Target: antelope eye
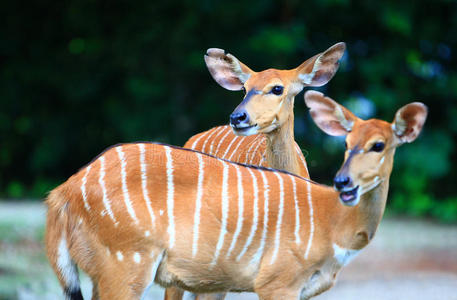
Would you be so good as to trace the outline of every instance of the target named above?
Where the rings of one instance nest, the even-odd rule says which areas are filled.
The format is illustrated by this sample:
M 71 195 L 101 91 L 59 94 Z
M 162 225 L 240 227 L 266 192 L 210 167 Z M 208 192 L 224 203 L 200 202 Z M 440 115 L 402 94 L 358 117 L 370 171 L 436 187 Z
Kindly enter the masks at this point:
M 370 150 L 370 151 L 379 152 L 383 151 L 385 147 L 385 144 L 382 142 L 378 142 L 374 144 L 373 145 Z
M 273 94 L 277 95 L 281 95 L 283 92 L 283 88 L 284 90 L 283 86 L 274 86 L 271 91 Z

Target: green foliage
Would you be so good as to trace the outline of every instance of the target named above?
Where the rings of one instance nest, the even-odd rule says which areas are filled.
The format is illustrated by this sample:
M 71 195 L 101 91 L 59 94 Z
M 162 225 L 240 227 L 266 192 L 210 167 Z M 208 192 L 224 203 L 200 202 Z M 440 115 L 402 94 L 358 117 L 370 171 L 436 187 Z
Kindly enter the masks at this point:
M 254 70 L 296 67 L 306 59 L 340 41 L 347 42 L 347 52 L 336 75 L 329 84 L 321 88 L 329 96 L 346 105 L 365 118 L 376 117 L 391 120 L 399 107 L 411 101 L 423 101 L 429 108 L 430 113 L 422 135 L 412 144 L 399 148 L 392 180 L 389 207 L 402 213 L 433 216 L 447 222 L 456 221 L 456 165 L 457 107 L 456 102 L 457 84 L 457 4 L 453 1 L 417 1 L 412 5 L 403 1 L 351 1 L 347 0 L 303 1 L 175 1 L 87 1 L 55 2 L 45 1 L 28 1 L 27 6 L 15 1 L 5 2 L 0 16 L 5 23 L 0 30 L 0 197 L 44 197 L 47 191 L 72 174 L 108 146 L 116 143 L 140 140 L 152 140 L 181 145 L 192 135 L 216 125 L 227 123 L 229 114 L 242 99 L 242 93 L 226 91 L 217 85 L 208 74 L 203 59 L 206 48 L 223 47 Z M 342 140 L 323 135 L 308 118 L 301 93 L 296 99 L 296 138 L 308 157 L 312 177 L 318 181 L 329 182 L 342 160 Z

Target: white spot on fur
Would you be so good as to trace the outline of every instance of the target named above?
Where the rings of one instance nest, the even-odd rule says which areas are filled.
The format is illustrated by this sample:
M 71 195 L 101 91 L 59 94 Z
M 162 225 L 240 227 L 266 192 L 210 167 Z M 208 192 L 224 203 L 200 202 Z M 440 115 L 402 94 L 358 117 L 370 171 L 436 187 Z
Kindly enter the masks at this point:
M 359 250 L 355 250 L 342 248 L 337 245 L 338 244 L 333 244 L 334 253 L 334 257 L 341 266 L 345 266 L 346 265 L 355 258 L 355 256 L 361 251 Z
M 164 210 L 160 210 L 159 212 L 160 216 L 162 216 L 164 212 Z
M 133 259 L 136 264 L 139 264 L 141 261 L 141 255 L 137 252 L 136 251 L 133 255 Z
M 123 261 L 123 255 L 121 251 L 117 251 L 116 254 L 118 261 Z
M 78 290 L 80 285 L 79 282 L 78 273 L 77 269 L 75 265 L 72 261 L 67 245 L 66 240 L 63 235 L 59 243 L 57 255 L 58 255 L 57 260 L 57 266 L 59 270 L 63 280 L 65 282 L 66 286 L 70 291 L 74 291 Z
M 146 230 L 145 233 L 145 237 L 149 237 L 150 235 L 150 231 Z

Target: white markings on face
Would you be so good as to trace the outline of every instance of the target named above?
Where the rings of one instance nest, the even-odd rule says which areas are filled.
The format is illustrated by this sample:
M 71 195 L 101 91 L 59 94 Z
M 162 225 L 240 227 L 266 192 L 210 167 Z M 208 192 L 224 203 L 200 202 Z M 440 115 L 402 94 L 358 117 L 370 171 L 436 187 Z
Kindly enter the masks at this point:
M 237 177 L 238 199 L 238 215 L 236 229 L 230 246 L 227 252 L 226 256 L 229 257 L 235 246 L 243 225 L 244 200 L 244 195 L 242 181 L 242 175 L 238 165 L 234 165 L 234 166 L 236 170 Z
M 200 153 L 196 153 L 198 159 L 199 165 L 198 177 L 197 192 L 195 207 L 194 220 L 193 233 L 192 256 L 194 258 L 196 254 L 198 249 L 199 227 L 200 221 L 201 201 L 203 194 L 204 167 L 202 156 Z
M 333 244 L 334 253 L 334 257 L 339 264 L 341 265 L 339 266 L 344 266 L 354 259 L 356 255 L 361 251 L 359 250 L 347 249 L 339 247 L 337 244 Z
M 294 232 L 295 236 L 295 240 L 296 244 L 299 244 L 300 242 L 300 238 L 299 234 L 300 228 L 300 209 L 298 203 L 297 195 L 296 190 L 296 183 L 295 178 L 293 175 L 289 175 L 290 179 L 291 177 L 293 188 L 294 201 L 295 211 L 295 228 Z
M 257 230 L 258 224 L 258 213 L 259 215 L 258 208 L 258 188 L 257 179 L 254 173 L 251 168 L 247 168 L 252 178 L 253 182 L 254 201 L 253 206 L 253 219 L 251 229 L 248 237 L 244 246 L 242 250 L 236 258 L 237 261 L 239 261 L 245 253 L 252 242 L 253 239 Z
M 123 255 L 121 251 L 117 251 L 116 254 L 118 261 L 123 261 Z
M 234 136 L 234 137 L 226 149 L 226 151 L 224 153 L 221 158 L 224 158 L 225 159 L 227 154 L 228 154 L 230 149 L 235 141 L 239 138 L 238 136 Z
M 133 259 L 136 264 L 139 264 L 141 261 L 141 256 L 139 252 L 135 252 L 133 255 Z
M 138 224 L 139 222 L 136 216 L 132 203 L 130 199 L 129 193 L 127 185 L 126 172 L 126 164 L 125 155 L 123 151 L 122 150 L 122 146 L 119 146 L 115 148 L 118 154 L 121 165 L 121 174 L 122 188 L 124 201 L 128 212 L 135 224 Z
M 145 237 L 149 237 L 150 235 L 150 231 L 146 230 L 145 233 Z
M 221 199 L 222 197 L 222 219 L 220 232 L 218 240 L 214 257 L 211 263 L 210 267 L 214 267 L 216 263 L 220 253 L 220 251 L 224 243 L 225 234 L 227 233 L 227 220 L 229 211 L 228 192 L 228 185 L 229 165 L 223 161 L 221 161 L 223 167 L 222 190 Z
M 310 222 L 310 233 L 308 241 L 308 244 L 304 255 L 305 259 L 308 259 L 308 257 L 312 244 L 314 232 L 314 224 L 313 207 L 312 200 L 311 185 L 309 181 L 306 181 L 307 188 L 308 202 L 309 208 Z
M 102 210 L 101 215 L 103 216 L 105 212 L 107 213 L 114 223 L 115 226 L 119 225 L 111 209 L 111 202 L 107 195 L 107 191 L 105 185 L 104 179 L 105 173 L 105 165 L 104 167 L 105 160 L 104 156 L 99 157 L 100 164 L 99 183 L 101 187 L 103 195 L 103 201 L 105 209 L 106 210 Z
M 264 192 L 264 212 L 263 225 L 262 234 L 260 242 L 259 248 L 251 261 L 251 263 L 255 263 L 254 258 L 257 257 L 261 257 L 263 254 L 267 233 L 268 228 L 269 206 L 269 187 L 268 180 L 266 177 L 265 172 L 260 172 L 261 176 L 262 176 Z
M 175 234 L 174 211 L 174 193 L 173 170 L 173 162 L 171 154 L 171 148 L 167 146 L 164 146 L 167 160 L 166 168 L 167 166 L 167 207 L 168 223 L 168 227 L 167 231 L 169 235 L 169 248 L 173 248 L 175 241 Z
M 191 147 L 191 149 L 193 149 L 194 150 L 200 140 L 204 137 L 209 134 L 210 131 L 208 131 L 204 133 L 199 136 L 194 142 Z
M 81 189 L 84 205 L 87 211 L 90 211 L 90 206 L 87 200 L 86 189 L 87 177 L 90 171 L 91 167 L 91 165 L 89 165 L 86 169 L 84 176 L 82 179 L 82 182 Z
M 217 155 L 219 152 L 219 150 L 225 139 L 229 134 L 231 131 L 231 129 L 229 128 L 226 133 L 220 140 L 218 144 L 214 153 L 211 154 Z
M 271 261 L 270 260 L 270 264 L 274 263 L 277 257 L 278 249 L 279 251 L 280 240 L 282 221 L 283 214 L 284 210 L 284 188 L 283 179 L 279 173 L 275 172 L 274 173 L 278 179 L 280 192 L 277 223 L 276 226 L 276 230 L 274 244 L 274 248 Z
M 154 283 L 155 278 L 157 274 L 158 269 L 163 258 L 163 256 L 164 252 L 162 252 L 158 254 L 156 259 L 154 259 L 151 265 L 150 272 L 149 280 L 149 284 L 147 286 L 144 290 L 141 296 L 141 300 L 145 300 L 147 299 L 147 295 L 150 288 Z M 153 252 L 151 252 L 151 257 L 152 259 L 155 255 L 155 253 Z
M 143 197 L 145 201 L 147 208 L 149 214 L 151 219 L 151 225 L 154 225 L 155 217 L 151 204 L 147 187 L 147 175 L 146 171 L 145 154 L 145 145 L 143 144 L 138 144 L 138 145 L 140 152 L 140 167 L 141 173 L 142 187 Z
M 381 159 L 379 164 L 380 166 L 383 165 L 383 164 L 385 160 L 385 156 L 384 155 Z
M 77 269 L 75 265 L 72 261 L 67 245 L 66 240 L 64 236 L 62 236 L 58 246 L 57 259 L 57 267 L 59 270 L 63 280 L 65 284 L 69 291 L 77 291 L 80 287 Z

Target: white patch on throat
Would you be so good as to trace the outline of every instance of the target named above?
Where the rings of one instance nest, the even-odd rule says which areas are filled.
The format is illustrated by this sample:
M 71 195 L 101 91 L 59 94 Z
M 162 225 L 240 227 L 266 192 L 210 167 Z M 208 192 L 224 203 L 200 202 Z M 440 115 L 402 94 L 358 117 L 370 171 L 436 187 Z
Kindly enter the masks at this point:
M 339 247 L 337 244 L 333 244 L 334 253 L 334 257 L 337 262 L 342 266 L 346 265 L 355 258 L 355 256 L 361 251 L 359 250 L 347 249 Z

